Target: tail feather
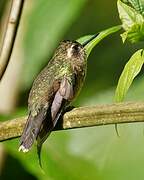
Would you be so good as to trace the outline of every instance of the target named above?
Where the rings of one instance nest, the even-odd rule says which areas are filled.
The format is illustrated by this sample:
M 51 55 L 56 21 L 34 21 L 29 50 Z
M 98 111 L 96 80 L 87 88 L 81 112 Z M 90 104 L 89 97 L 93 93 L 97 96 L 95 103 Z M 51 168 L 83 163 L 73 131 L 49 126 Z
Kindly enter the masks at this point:
M 38 138 L 37 141 L 37 152 L 39 164 L 42 169 L 41 155 L 42 146 L 45 141 L 50 134 L 52 130 L 48 130 L 48 132 L 45 132 L 45 137 L 44 135 L 42 139 Z M 38 135 L 38 137 L 39 137 L 39 136 Z
M 37 116 L 33 116 L 30 114 L 28 118 L 27 122 L 22 135 L 20 140 L 20 144 L 19 151 L 28 152 L 31 147 L 36 139 L 41 128 L 42 123 L 44 120 L 46 116 L 46 110 L 44 109 L 42 109 Z
M 37 141 L 37 151 L 39 163 L 39 164 L 42 169 L 41 157 L 41 153 L 42 145 L 45 141 L 51 132 L 52 130 L 55 126 L 57 122 L 62 114 L 64 107 L 64 106 L 66 102 L 64 101 L 63 100 L 61 107 L 55 116 L 51 117 L 51 109 L 44 109 L 44 108 L 40 110 L 37 116 L 33 116 L 30 114 L 28 118 L 27 122 L 20 140 L 20 144 L 19 151 L 28 152 L 33 144 L 36 139 Z
M 41 154 L 42 146 L 45 141 L 50 134 L 53 128 L 53 122 L 51 120 L 51 116 L 49 111 L 47 115 L 47 116 L 43 122 L 39 133 L 37 137 L 37 152 L 39 164 L 42 169 Z
M 42 169 L 41 155 L 42 145 L 42 144 L 37 144 L 37 152 L 39 164 Z
M 57 122 L 62 114 L 62 110 L 60 110 L 60 111 L 56 116 L 54 120 L 51 117 L 50 111 L 48 112 L 47 117 L 43 122 L 41 128 L 41 129 L 38 135 L 37 140 L 37 152 L 39 164 L 42 169 L 41 154 L 42 146 L 45 141 L 50 134 L 52 130 L 55 126 Z

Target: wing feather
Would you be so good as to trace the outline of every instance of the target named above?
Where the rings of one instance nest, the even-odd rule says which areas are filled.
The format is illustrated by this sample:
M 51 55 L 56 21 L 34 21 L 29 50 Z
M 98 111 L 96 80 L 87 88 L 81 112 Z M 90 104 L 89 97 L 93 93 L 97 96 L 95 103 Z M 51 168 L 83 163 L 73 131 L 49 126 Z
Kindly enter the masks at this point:
M 39 133 L 37 140 L 37 150 L 39 161 L 40 166 L 42 167 L 41 160 L 41 151 L 42 145 L 49 135 L 53 128 L 54 128 L 62 113 L 65 108 L 69 103 L 69 102 L 73 97 L 74 96 L 73 87 L 69 80 L 65 77 L 61 80 L 59 87 L 56 92 L 50 109 L 50 114 L 48 109 L 47 118 L 43 122 L 42 126 L 41 127 L 41 131 Z

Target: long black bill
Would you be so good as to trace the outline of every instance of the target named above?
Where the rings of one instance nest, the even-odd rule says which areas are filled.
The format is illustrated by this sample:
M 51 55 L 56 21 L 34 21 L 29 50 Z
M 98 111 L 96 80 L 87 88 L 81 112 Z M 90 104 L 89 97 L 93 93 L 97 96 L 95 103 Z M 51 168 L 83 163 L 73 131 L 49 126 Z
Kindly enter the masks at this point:
M 95 38 L 100 34 L 98 33 L 94 35 L 88 40 L 83 43 L 82 44 L 83 48 L 84 47 Z

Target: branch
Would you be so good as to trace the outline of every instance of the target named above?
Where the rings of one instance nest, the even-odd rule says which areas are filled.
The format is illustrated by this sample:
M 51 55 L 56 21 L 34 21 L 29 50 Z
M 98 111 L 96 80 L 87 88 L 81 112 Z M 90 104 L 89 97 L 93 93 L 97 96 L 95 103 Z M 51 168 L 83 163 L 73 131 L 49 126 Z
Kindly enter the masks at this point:
M 9 61 L 12 51 L 16 36 L 18 25 L 19 19 L 20 21 L 20 16 L 22 11 L 23 3 L 25 1 L 21 0 L 12 0 L 10 11 L 10 12 L 7 23 L 6 28 L 3 39 L 0 51 L 0 79 L 1 79 L 5 71 Z
M 118 104 L 106 105 L 100 105 L 92 107 L 86 107 L 74 108 L 74 109 L 70 111 L 65 113 L 63 117 L 63 120 L 59 122 L 57 126 L 54 130 L 70 129 L 74 128 L 78 128 L 96 126 L 112 124 L 124 123 L 143 122 L 144 122 L 144 103 L 116 103 Z M 0 123 L 0 141 L 9 140 L 7 139 L 15 138 L 21 135 L 23 129 L 26 122 L 27 116 L 3 122 Z

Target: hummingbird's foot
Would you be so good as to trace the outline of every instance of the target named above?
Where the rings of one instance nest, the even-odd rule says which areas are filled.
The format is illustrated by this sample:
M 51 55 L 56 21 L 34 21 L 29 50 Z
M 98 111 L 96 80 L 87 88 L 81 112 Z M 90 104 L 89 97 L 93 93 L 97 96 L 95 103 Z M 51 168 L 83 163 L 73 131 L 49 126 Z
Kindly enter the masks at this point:
M 29 149 L 27 149 L 22 145 L 21 145 L 18 150 L 20 152 L 21 151 L 25 153 L 29 151 Z

